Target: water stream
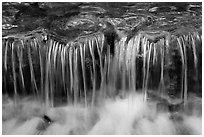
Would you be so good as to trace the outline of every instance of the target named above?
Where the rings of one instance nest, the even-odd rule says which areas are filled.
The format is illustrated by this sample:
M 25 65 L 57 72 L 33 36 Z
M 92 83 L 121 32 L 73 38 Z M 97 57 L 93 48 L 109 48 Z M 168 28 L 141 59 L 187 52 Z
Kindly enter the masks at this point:
M 151 18 L 136 13 L 132 15 L 129 13 L 125 16 L 126 20 L 108 17 L 100 18 L 99 22 L 103 28 L 93 33 L 88 32 L 94 30 L 93 26 L 99 20 L 91 16 L 70 17 L 66 27 L 68 33 L 64 36 L 59 36 L 58 28 L 64 34 L 64 30 L 56 26 L 54 30 L 41 27 L 31 31 L 22 32 L 3 35 L 2 42 L 2 69 L 3 73 L 2 80 L 3 89 L 2 120 L 2 130 L 3 134 L 124 134 L 202 134 L 202 75 L 202 35 L 198 29 L 186 30 L 168 31 L 164 29 L 156 29 L 157 25 L 151 28 L 150 24 Z M 73 25 L 79 25 L 76 33 L 81 26 L 84 34 L 80 34 L 77 38 L 71 39 L 72 29 Z M 103 12 L 104 5 L 108 6 L 104 2 L 103 8 L 96 8 L 98 12 Z M 95 14 L 91 11 L 87 13 L 83 10 L 82 14 Z M 89 24 L 89 29 L 86 28 L 86 20 Z M 157 8 L 162 13 L 162 6 Z M 148 11 L 155 12 L 153 7 Z M 124 30 L 120 30 L 120 25 L 122 25 Z M 135 29 L 126 29 L 131 26 Z M 142 29 L 146 26 L 149 29 Z M 110 27 L 104 29 L 103 26 Z M 179 10 L 176 14 L 180 15 Z M 58 17 L 56 21 L 61 20 Z

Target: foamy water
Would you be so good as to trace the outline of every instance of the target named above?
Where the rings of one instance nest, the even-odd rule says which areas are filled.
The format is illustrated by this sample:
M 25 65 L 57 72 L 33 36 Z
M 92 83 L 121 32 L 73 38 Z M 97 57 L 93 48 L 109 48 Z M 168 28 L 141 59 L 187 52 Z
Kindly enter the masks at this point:
M 111 135 L 118 134 L 122 135 L 135 134 L 162 134 L 166 135 L 173 134 L 202 134 L 202 109 L 201 105 L 202 101 L 197 98 L 192 98 L 188 101 L 188 105 L 184 111 L 179 111 L 171 113 L 165 109 L 158 109 L 158 101 L 149 101 L 145 103 L 143 101 L 143 96 L 140 94 L 133 94 L 123 99 L 118 98 L 116 99 L 106 99 L 96 106 L 86 108 L 79 104 L 77 105 L 69 105 L 46 109 L 44 105 L 37 100 L 29 98 L 24 98 L 19 101 L 15 106 L 13 100 L 9 99 L 4 99 L 3 102 L 2 116 L 3 122 L 3 134 L 46 134 L 50 135 L 55 134 L 102 134 L 102 135 L 107 134 Z

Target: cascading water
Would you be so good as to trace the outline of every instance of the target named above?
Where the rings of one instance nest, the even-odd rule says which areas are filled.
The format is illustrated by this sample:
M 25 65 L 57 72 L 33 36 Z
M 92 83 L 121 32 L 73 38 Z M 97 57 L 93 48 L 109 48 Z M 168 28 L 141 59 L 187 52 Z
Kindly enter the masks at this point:
M 118 4 L 118 8 L 128 8 L 130 12 L 119 15 L 115 12 L 117 6 L 113 8 L 114 16 L 109 15 L 108 7 L 114 3 L 70 3 L 22 3 L 3 3 L 3 9 L 8 10 L 20 6 L 30 9 L 32 15 L 27 15 L 26 11 L 21 10 L 14 14 L 17 21 L 17 33 L 14 34 L 16 26 L 8 23 L 8 21 L 3 21 L 2 55 L 2 65 L 3 79 L 2 130 L 3 134 L 202 134 L 202 91 L 201 87 L 202 75 L 202 39 L 200 17 L 201 3 L 183 3 L 187 9 L 180 9 L 179 3 L 127 3 L 123 5 Z M 180 29 L 171 27 L 177 25 L 183 25 L 180 21 L 188 20 L 190 15 L 193 15 L 191 23 L 197 18 L 198 26 L 193 29 L 188 29 L 185 27 Z M 32 19 L 36 17 L 42 24 L 35 28 L 26 23 L 26 18 Z M 143 7 L 145 11 L 149 11 L 139 15 L 139 7 Z M 64 10 L 54 13 L 57 7 L 61 7 Z M 78 6 L 80 12 L 72 10 Z M 34 21 L 32 25 L 38 25 L 39 22 Z M 7 22 L 11 28 L 5 28 Z M 162 9 L 171 11 L 163 13 Z M 3 14 L 3 19 L 9 19 Z M 69 13 L 78 15 L 69 15 Z M 41 25 L 50 23 L 49 25 Z M 42 12 L 39 16 L 38 13 Z

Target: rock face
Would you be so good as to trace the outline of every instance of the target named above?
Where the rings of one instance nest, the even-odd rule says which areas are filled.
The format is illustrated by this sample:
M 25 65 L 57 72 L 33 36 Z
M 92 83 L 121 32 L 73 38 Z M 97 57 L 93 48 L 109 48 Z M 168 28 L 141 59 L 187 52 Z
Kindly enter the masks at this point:
M 94 32 L 105 26 L 105 22 L 111 22 L 117 29 L 121 29 L 127 31 L 133 30 L 138 31 L 136 28 L 142 23 L 147 20 L 153 20 L 140 29 L 145 29 L 149 26 L 150 30 L 156 29 L 175 32 L 182 27 L 188 27 L 193 29 L 197 29 L 201 28 L 202 16 L 202 7 L 201 3 L 87 3 L 70 3 L 72 2 L 64 3 L 35 3 L 30 2 L 26 3 L 15 3 L 4 2 L 3 5 L 3 33 L 8 34 L 5 32 L 12 33 L 14 32 L 31 31 L 39 27 L 40 27 L 59 32 L 60 34 L 69 35 L 62 31 L 69 31 L 73 30 L 77 31 L 77 27 L 81 33 L 89 33 L 84 31 Z M 15 29 L 12 31 L 10 30 Z
M 145 93 L 149 90 L 158 90 L 159 94 L 166 94 L 171 98 L 181 98 L 185 100 L 187 97 L 187 93 L 192 92 L 201 96 L 202 70 L 202 30 L 202 4 L 200 3 L 11 3 L 3 2 L 3 39 L 3 93 L 19 95 L 35 94 L 47 98 L 54 100 L 54 96 L 66 96 L 67 100 L 81 101 L 85 98 L 91 97 L 92 103 L 95 98 L 101 94 L 98 90 L 107 90 L 106 96 L 115 95 L 120 89 L 131 90 L 138 90 L 142 89 Z M 105 89 L 112 86 L 113 88 Z

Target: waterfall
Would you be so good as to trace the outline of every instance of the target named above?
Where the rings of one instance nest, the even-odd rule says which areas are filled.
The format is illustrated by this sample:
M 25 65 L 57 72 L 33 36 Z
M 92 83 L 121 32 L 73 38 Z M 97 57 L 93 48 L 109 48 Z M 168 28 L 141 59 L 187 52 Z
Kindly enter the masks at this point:
M 201 71 L 201 35 L 194 32 L 190 32 L 186 35 L 174 36 L 165 31 L 143 32 L 136 34 L 128 41 L 126 35 L 120 39 L 115 41 L 114 45 L 110 45 L 107 41 L 103 33 L 99 33 L 78 38 L 72 41 L 61 41 L 52 35 L 44 32 L 31 35 L 35 37 L 14 37 L 12 36 L 3 38 L 3 94 L 7 94 L 13 98 L 13 102 L 9 100 L 4 106 L 3 120 L 5 118 L 3 132 L 5 134 L 100 134 L 200 134 L 200 127 L 189 126 L 191 120 L 200 120 L 200 100 L 192 97 L 192 93 L 199 96 L 202 92 L 198 85 L 201 81 L 201 77 L 199 74 Z M 9 117 L 17 117 L 21 115 L 18 119 L 25 119 L 33 116 L 42 117 L 28 120 L 24 123 L 20 127 L 10 131 L 9 124 L 15 126 L 18 121 L 8 121 Z M 30 96 L 34 99 L 38 100 L 38 103 L 21 99 L 26 96 Z M 161 125 L 162 121 L 168 124 L 168 128 L 163 129 Z M 153 130 L 150 125 L 159 127 L 159 130 Z M 22 132 L 26 126 L 31 128 L 26 132 Z M 63 104 L 67 105 L 67 107 L 57 107 Z M 65 122 L 58 124 L 63 118 Z M 170 118 L 167 114 L 167 111 L 171 113 Z M 192 87 L 191 83 L 198 83 Z M 22 114 L 16 110 L 20 111 L 27 114 Z M 124 120 L 124 115 L 129 118 Z M 177 117 L 175 111 L 179 113 Z M 113 50 L 114 54 L 110 51 Z
M 130 2 L 118 3 L 82 2 L 78 3 L 72 2 L 66 3 L 26 2 L 2 2 L 2 8 L 2 89 L 2 134 L 36 134 L 40 135 L 53 134 L 86 134 L 90 135 L 97 134 L 121 135 L 142 134 L 170 134 L 174 135 L 187 134 L 202 134 L 202 30 L 202 4 L 190 2 L 178 3 L 159 3 L 155 2 L 135 3 Z
M 144 101 L 148 100 L 148 90 L 158 89 L 160 95 L 166 95 L 170 92 L 167 83 L 171 84 L 171 80 L 168 68 L 173 63 L 179 62 L 179 59 L 175 59 L 174 54 L 179 53 L 178 57 L 181 61 L 181 70 L 178 70 L 181 74 L 176 82 L 182 83 L 175 88 L 180 88 L 180 98 L 185 102 L 187 101 L 188 91 L 188 75 L 190 70 L 195 71 L 195 80 L 198 80 L 198 72 L 199 56 L 198 47 L 201 42 L 201 36 L 196 33 L 191 33 L 177 37 L 176 40 L 171 37 L 169 33 L 157 31 L 152 34 L 142 32 L 136 35 L 126 42 L 127 37 L 122 37 L 120 40 L 115 42 L 114 51 L 114 57 L 110 52 L 110 45 L 108 45 L 102 33 L 91 35 L 87 37 L 82 37 L 67 43 L 60 42 L 53 37 L 47 34 L 45 35 L 40 34 L 34 37 L 23 38 L 9 37 L 3 38 L 3 58 L 3 72 L 4 70 L 3 78 L 13 84 L 13 91 L 8 92 L 17 96 L 23 94 L 31 94 L 45 99 L 47 103 L 52 106 L 54 105 L 54 98 L 57 96 L 62 96 L 70 103 L 84 102 L 85 106 L 87 106 L 91 100 L 91 104 L 94 105 L 97 97 L 98 96 L 103 94 L 103 98 L 117 94 L 112 92 L 119 90 L 127 92 L 136 92 L 141 88 L 144 95 Z M 31 91 L 26 91 L 25 83 L 30 81 Z M 193 66 L 189 65 L 190 61 L 189 56 L 193 56 Z M 154 73 L 157 73 L 159 78 L 154 79 Z M 157 82 L 154 87 L 150 84 L 153 82 Z M 24 71 L 29 71 L 29 77 Z M 4 88 L 7 89 L 9 85 L 5 85 Z M 169 77 L 169 79 L 164 80 L 164 77 Z M 12 73 L 8 72 L 11 68 Z M 169 40 L 173 41 L 171 45 Z M 12 79 L 8 80 L 11 75 Z

